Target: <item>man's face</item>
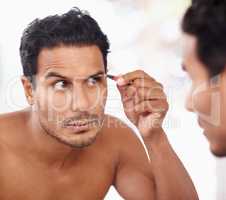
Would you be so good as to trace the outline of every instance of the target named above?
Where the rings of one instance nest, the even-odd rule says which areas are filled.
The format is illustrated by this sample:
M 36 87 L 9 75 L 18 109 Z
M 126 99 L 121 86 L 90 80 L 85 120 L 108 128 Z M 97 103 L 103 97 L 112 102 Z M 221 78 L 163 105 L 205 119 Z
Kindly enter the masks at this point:
M 106 73 L 104 67 L 103 58 L 101 52 L 97 46 L 85 46 L 81 47 L 71 46 L 62 46 L 64 45 L 50 49 L 42 49 L 38 57 L 37 67 L 38 71 L 36 77 L 36 87 L 34 90 L 34 102 L 35 112 L 39 119 L 40 124 L 47 134 L 54 137 L 57 140 L 73 147 L 84 147 L 93 143 L 96 137 L 101 130 L 104 118 L 104 110 L 107 94 L 107 90 Z
M 226 77 L 225 72 L 215 77 L 211 77 L 207 69 L 203 63 L 199 59 L 197 55 L 197 42 L 195 37 L 190 35 L 185 34 L 183 40 L 183 68 L 188 74 L 192 82 L 192 85 L 186 101 L 186 106 L 188 110 L 197 114 L 198 118 L 199 125 L 204 129 L 204 133 L 210 143 L 210 148 L 213 153 L 218 156 L 226 156 L 226 90 L 223 88 L 226 88 Z

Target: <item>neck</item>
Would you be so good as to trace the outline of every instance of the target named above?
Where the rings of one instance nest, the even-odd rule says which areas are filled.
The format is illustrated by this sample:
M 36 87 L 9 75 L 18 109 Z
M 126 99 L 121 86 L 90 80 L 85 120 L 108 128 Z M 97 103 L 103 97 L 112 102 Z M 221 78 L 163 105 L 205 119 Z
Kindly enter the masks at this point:
M 35 112 L 31 110 L 27 125 L 28 126 L 28 130 L 31 134 L 30 133 L 32 142 L 30 142 L 32 150 L 32 156 L 37 158 L 38 161 L 41 162 L 49 167 L 53 167 L 60 168 L 66 165 L 67 164 L 72 163 L 73 159 L 74 161 L 76 156 L 77 155 L 81 154 L 82 150 L 83 149 L 79 149 L 73 148 L 60 142 L 46 133 L 46 132 L 41 126 L 38 117 Z

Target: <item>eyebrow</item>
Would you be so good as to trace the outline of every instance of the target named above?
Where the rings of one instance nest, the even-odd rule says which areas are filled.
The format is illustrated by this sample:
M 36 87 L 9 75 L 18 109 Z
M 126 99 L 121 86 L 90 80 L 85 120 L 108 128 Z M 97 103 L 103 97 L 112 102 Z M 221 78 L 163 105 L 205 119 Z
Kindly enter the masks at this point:
M 62 75 L 56 72 L 50 72 L 45 75 L 45 79 L 54 78 L 68 79 L 68 77 Z M 87 79 L 89 78 L 93 78 L 100 75 L 104 75 L 106 73 L 103 71 L 99 71 L 96 73 L 88 76 Z
M 101 75 L 104 75 L 106 73 L 104 71 L 100 71 L 94 74 L 89 76 L 88 78 L 94 78 Z
M 59 78 L 66 79 L 68 78 L 64 76 L 55 72 L 50 72 L 45 75 L 45 79 L 48 79 L 54 77 L 55 78 Z

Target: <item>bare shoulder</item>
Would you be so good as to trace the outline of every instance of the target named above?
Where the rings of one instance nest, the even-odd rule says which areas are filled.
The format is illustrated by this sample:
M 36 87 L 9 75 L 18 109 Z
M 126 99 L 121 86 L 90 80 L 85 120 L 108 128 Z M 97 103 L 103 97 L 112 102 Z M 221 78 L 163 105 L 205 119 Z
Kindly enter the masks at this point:
M 117 147 L 117 151 L 119 152 L 120 162 L 128 162 L 128 158 L 132 162 L 140 162 L 138 161 L 148 164 L 148 157 L 145 151 L 145 149 L 141 141 L 135 133 L 136 132 L 121 120 L 113 116 L 107 114 L 105 122 L 105 127 L 109 136 L 114 147 Z
M 106 115 L 105 119 L 104 128 L 114 135 L 112 136 L 116 138 L 120 136 L 122 137 L 131 136 L 130 133 L 135 134 L 133 130 L 124 122 L 120 119 L 114 116 L 110 115 Z
M 114 116 L 110 115 L 106 115 L 105 117 L 104 130 L 107 134 L 107 135 L 112 141 L 116 142 L 115 145 L 117 145 L 121 147 L 122 144 L 127 144 L 129 145 L 131 141 L 129 140 L 139 140 L 134 131 L 124 122 L 120 119 Z
M 19 111 L 8 113 L 0 114 L 0 140 L 3 141 L 9 140 L 12 139 L 12 135 L 14 137 L 15 134 L 13 133 L 16 133 L 21 130 L 23 130 L 23 128 L 25 124 L 27 118 L 28 112 L 27 110 L 21 110 L 23 111 Z
M 0 129 L 8 128 L 12 128 L 16 126 L 14 125 L 18 125 L 18 123 L 23 123 L 25 119 L 28 114 L 28 111 L 26 110 L 23 110 L 19 111 L 7 113 L 0 114 Z
M 153 171 L 151 163 L 150 163 L 144 147 L 141 141 L 131 128 L 124 123 L 119 119 L 112 116 L 107 116 L 108 124 L 108 129 L 110 132 L 110 137 L 114 143 L 114 147 L 117 147 L 118 156 L 117 169 L 115 176 L 114 185 L 121 196 L 133 199 L 153 199 L 155 180 Z
M 110 138 L 110 139 L 115 141 L 121 148 L 126 147 L 124 148 L 132 146 L 135 144 L 143 147 L 141 142 L 135 133 L 135 131 L 131 128 L 124 122 L 118 118 L 110 115 L 106 115 L 105 123 L 104 127 Z

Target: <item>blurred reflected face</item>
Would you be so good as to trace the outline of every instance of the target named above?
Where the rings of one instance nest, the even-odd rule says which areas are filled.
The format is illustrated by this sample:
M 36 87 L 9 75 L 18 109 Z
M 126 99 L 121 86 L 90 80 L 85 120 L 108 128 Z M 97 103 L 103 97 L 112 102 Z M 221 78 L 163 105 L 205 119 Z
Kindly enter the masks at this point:
M 107 88 L 106 77 L 102 55 L 100 50 L 95 46 L 86 46 L 82 47 L 68 46 L 60 46 L 52 49 L 43 49 L 38 56 L 38 64 L 37 62 L 38 71 L 36 77 L 36 87 L 34 90 L 34 100 L 35 112 L 39 118 L 39 122 L 46 133 L 63 143 L 75 147 L 84 147 L 92 144 L 95 140 L 102 127 L 104 116 L 104 110 L 107 94 Z
M 186 101 L 186 106 L 188 110 L 197 114 L 199 124 L 204 131 L 204 133 L 210 143 L 210 148 L 213 153 L 218 156 L 226 156 L 226 88 L 226 77 L 225 72 L 215 77 L 211 77 L 208 71 L 206 66 L 201 62 L 197 56 L 197 52 L 196 48 L 197 44 L 196 38 L 190 35 L 185 34 L 183 38 L 183 68 L 188 74 L 192 82 L 191 88 Z

